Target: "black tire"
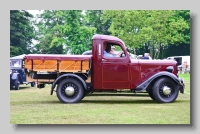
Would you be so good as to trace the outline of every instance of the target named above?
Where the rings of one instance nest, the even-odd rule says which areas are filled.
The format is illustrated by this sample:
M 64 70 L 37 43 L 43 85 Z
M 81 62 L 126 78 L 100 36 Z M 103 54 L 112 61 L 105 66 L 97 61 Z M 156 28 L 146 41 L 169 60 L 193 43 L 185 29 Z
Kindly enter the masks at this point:
M 84 91 L 83 93 L 82 100 L 86 95 L 86 91 Z
M 157 101 L 160 103 L 171 103 L 175 101 L 178 96 L 179 90 L 177 85 L 174 81 L 169 78 L 164 77 L 159 79 L 155 82 L 155 83 L 153 87 L 153 92 L 152 92 L 155 99 Z
M 31 83 L 31 87 L 35 87 L 35 82 L 31 82 L 30 85 Z
M 14 82 L 15 90 L 19 90 L 20 86 L 20 81 L 19 83 L 18 78 L 16 78 L 16 80 Z
M 86 96 L 89 95 L 90 92 L 88 92 L 84 91 L 84 93 L 82 99 Z
M 84 93 L 84 90 L 81 82 L 78 80 L 74 78 L 68 78 L 63 80 L 58 84 L 57 89 L 57 91 L 56 91 L 58 99 L 63 103 L 76 103 L 80 101 L 83 97 Z M 71 93 L 69 90 L 71 89 L 75 92 Z M 67 89 L 68 88 L 68 91 Z M 66 93 L 67 92 L 69 93 Z
M 155 97 L 153 95 L 153 89 L 150 89 L 148 92 L 148 93 L 152 100 L 155 100 Z

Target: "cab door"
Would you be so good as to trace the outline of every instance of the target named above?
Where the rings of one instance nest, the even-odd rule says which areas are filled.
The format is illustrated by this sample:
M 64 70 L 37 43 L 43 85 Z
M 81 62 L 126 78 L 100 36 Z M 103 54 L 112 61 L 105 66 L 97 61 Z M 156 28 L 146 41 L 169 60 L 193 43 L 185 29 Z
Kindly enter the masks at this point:
M 123 52 L 124 50 L 124 57 L 104 57 L 103 53 L 102 56 L 101 66 L 102 72 L 102 88 L 105 89 L 129 89 L 130 87 L 130 80 L 129 69 L 129 65 L 130 59 L 128 55 L 125 51 L 123 47 L 122 50 Z

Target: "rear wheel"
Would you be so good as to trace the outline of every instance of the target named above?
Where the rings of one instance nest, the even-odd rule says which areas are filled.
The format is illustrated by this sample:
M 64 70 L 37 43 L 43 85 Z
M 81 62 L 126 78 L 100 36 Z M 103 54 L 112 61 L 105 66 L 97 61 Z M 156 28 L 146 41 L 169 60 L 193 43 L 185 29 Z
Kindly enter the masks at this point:
M 170 103 L 175 101 L 178 96 L 178 91 L 179 93 L 178 87 L 174 81 L 169 78 L 164 77 L 159 79 L 155 82 L 155 83 L 153 87 L 153 91 L 152 94 L 155 99 L 156 100 L 161 103 Z
M 86 96 L 89 95 L 90 92 L 88 92 L 84 91 L 82 99 Z
M 30 85 L 31 83 L 31 87 L 35 87 L 35 82 L 31 82 Z
M 78 102 L 82 99 L 84 94 L 84 90 L 81 82 L 74 78 L 68 78 L 63 80 L 58 84 L 57 89 L 57 91 L 56 91 L 58 99 L 62 102 L 65 103 L 74 103 Z

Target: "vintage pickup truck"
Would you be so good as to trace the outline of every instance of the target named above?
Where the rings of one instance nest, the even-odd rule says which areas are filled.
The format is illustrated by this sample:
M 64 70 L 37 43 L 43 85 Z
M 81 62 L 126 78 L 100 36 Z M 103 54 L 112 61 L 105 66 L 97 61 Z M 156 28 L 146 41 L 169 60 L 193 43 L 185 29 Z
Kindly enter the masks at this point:
M 96 91 L 107 91 L 116 90 L 114 91 L 123 90 L 130 90 L 130 93 L 134 93 L 141 92 L 148 93 L 150 97 L 160 103 L 169 103 L 173 102 L 177 99 L 179 92 L 184 93 L 184 81 L 178 78 L 177 66 L 177 62 L 173 60 L 145 60 L 131 59 L 127 48 L 122 40 L 114 36 L 102 35 L 97 34 L 93 36 L 92 41 L 92 55 L 75 55 L 53 54 L 30 54 L 25 56 L 25 61 L 26 75 L 28 80 L 34 80 L 37 84 L 37 88 L 43 88 L 47 84 L 52 84 L 50 94 L 52 95 L 54 91 L 55 91 L 59 100 L 63 103 L 76 103 L 81 101 L 87 94 L 92 93 Z M 104 55 L 105 45 L 109 46 L 110 45 L 115 46 L 116 50 L 124 52 L 118 57 L 105 57 Z

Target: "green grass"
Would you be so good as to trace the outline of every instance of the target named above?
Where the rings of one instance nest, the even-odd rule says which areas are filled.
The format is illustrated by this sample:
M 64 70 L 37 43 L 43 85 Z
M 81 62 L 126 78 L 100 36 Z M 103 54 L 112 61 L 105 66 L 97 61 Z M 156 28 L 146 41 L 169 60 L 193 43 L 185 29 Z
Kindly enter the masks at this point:
M 10 123 L 13 124 L 190 124 L 190 78 L 188 74 L 181 74 L 185 79 L 186 86 L 184 95 L 180 93 L 177 99 L 174 103 L 160 104 L 150 98 L 147 94 L 139 93 L 135 94 L 125 93 L 113 93 L 109 95 L 108 93 L 95 93 L 89 96 L 86 96 L 80 103 L 74 104 L 64 104 L 59 101 L 57 97 L 55 91 L 53 95 L 50 95 L 50 85 L 46 85 L 46 87 L 42 89 L 33 88 L 28 85 L 22 85 L 20 90 L 16 91 L 14 90 L 10 90 Z
M 184 79 L 186 81 L 190 81 L 190 73 L 185 73 L 187 74 L 178 74 L 179 77 Z

